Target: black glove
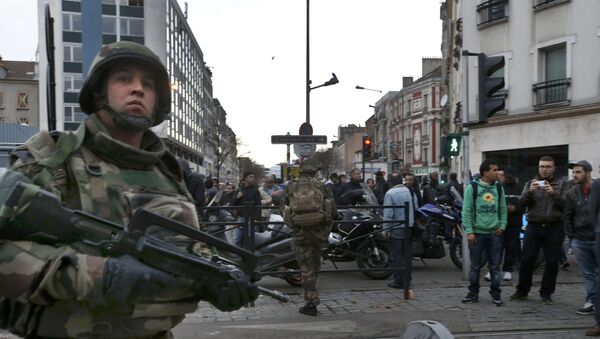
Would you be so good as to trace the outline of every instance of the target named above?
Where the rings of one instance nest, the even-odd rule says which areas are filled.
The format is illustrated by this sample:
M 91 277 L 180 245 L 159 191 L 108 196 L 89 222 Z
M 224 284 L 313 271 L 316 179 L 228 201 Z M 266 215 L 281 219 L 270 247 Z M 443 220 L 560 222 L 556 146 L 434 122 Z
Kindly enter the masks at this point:
M 129 255 L 116 258 L 109 258 L 106 262 L 104 269 L 102 291 L 104 297 L 108 302 L 121 305 L 126 304 L 133 304 L 142 299 L 150 297 L 156 293 L 166 289 L 172 288 L 178 285 L 180 281 L 170 274 L 161 271 L 148 266 Z
M 255 300 L 258 296 L 258 290 L 256 286 L 244 280 L 228 280 L 225 286 L 213 288 L 209 289 L 204 297 L 204 299 L 221 311 L 228 312 L 234 311 Z

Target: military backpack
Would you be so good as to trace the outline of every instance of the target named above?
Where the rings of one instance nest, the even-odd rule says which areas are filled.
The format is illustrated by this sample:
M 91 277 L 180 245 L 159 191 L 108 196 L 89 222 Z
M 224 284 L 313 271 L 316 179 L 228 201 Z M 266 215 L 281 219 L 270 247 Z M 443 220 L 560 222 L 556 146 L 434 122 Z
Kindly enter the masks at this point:
M 330 220 L 331 212 L 331 202 L 328 203 L 323 191 L 315 179 L 306 177 L 300 177 L 294 181 L 289 196 L 290 217 L 292 223 L 296 226 L 312 226 L 321 224 Z

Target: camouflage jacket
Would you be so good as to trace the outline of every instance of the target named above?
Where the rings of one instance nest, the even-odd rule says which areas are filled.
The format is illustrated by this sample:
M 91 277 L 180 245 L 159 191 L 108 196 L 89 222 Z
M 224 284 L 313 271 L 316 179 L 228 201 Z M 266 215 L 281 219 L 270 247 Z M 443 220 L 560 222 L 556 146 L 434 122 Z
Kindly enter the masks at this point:
M 90 296 L 97 295 L 106 259 L 85 248 L 71 246 L 53 247 L 33 242 L 0 240 L 0 326 L 22 336 L 43 337 L 153 337 L 168 330 L 181 322 L 185 314 L 196 310 L 198 303 L 181 301 L 189 297 L 188 291 L 178 291 L 171 287 L 151 300 L 117 309 L 100 306 Z M 92 114 L 76 133 L 83 138 L 80 146 L 68 155 L 63 163 L 48 171 L 49 175 L 39 176 L 43 171 L 40 163 L 61 148 L 47 131 L 40 132 L 14 153 L 15 159 L 12 169 L 22 173 L 58 196 L 66 207 L 85 211 L 126 226 L 136 209 L 144 208 L 195 227 L 199 227 L 195 207 L 183 181 L 183 177 L 175 158 L 168 152 L 160 139 L 149 130 L 144 136 L 141 149 L 135 149 L 112 138 L 96 116 Z M 175 242 L 186 243 L 180 239 L 166 239 Z

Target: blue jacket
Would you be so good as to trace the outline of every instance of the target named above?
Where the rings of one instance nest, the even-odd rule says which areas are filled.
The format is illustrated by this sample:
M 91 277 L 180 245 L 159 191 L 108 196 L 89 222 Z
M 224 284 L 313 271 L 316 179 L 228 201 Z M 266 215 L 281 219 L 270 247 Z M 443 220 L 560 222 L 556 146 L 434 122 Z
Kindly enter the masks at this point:
M 417 203 L 410 190 L 404 185 L 400 184 L 393 187 L 387 191 L 384 197 L 384 206 L 396 206 L 403 207 L 407 201 L 409 204 L 409 227 L 414 226 L 414 208 Z M 405 216 L 404 212 L 404 208 L 383 208 L 383 220 L 404 220 Z M 385 227 L 391 227 L 391 236 L 398 239 L 404 238 L 404 224 L 396 222 L 397 223 L 385 223 Z

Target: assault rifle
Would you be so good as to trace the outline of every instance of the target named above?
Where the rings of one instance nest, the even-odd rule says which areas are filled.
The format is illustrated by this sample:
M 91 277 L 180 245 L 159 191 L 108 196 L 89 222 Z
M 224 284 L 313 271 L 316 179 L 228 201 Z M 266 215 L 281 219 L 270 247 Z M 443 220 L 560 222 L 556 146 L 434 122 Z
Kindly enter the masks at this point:
M 249 281 L 254 274 L 257 258 L 253 253 L 238 247 L 184 224 L 161 216 L 143 209 L 136 211 L 126 228 L 116 223 L 103 219 L 82 211 L 64 208 L 55 195 L 35 185 L 17 182 L 3 205 L 0 205 L 0 239 L 32 241 L 52 245 L 68 244 L 104 257 L 117 257 L 123 255 L 131 255 L 147 265 L 171 274 L 202 282 L 210 286 L 225 286 L 228 280 Z M 230 253 L 239 258 L 239 262 L 214 256 L 210 259 L 189 252 L 152 235 L 158 229 L 171 235 L 180 235 Z M 290 300 L 287 295 L 258 286 L 259 292 L 284 302 Z

